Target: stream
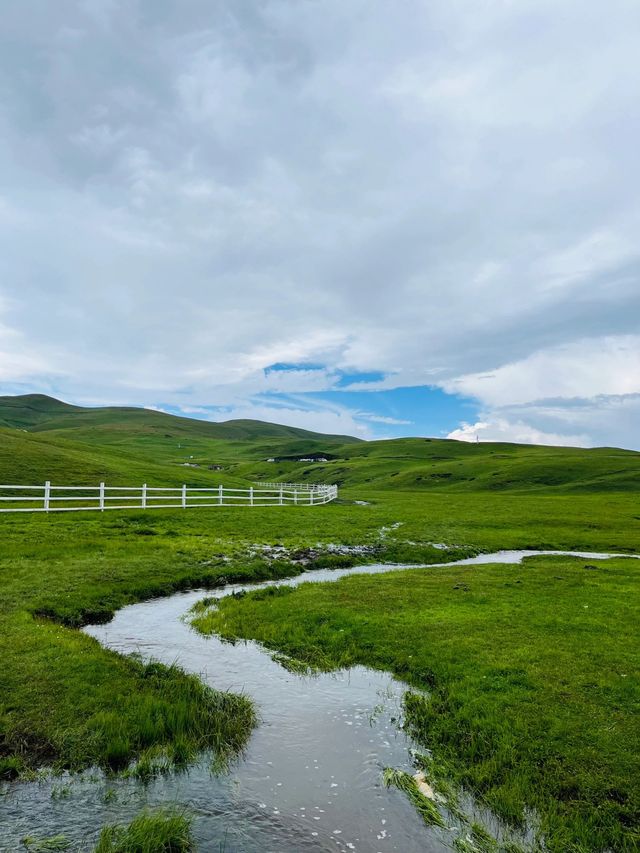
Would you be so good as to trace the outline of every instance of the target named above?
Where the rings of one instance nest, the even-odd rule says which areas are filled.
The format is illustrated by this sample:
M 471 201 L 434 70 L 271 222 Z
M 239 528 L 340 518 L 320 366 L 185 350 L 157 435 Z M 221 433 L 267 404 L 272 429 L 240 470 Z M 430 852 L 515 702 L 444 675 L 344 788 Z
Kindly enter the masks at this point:
M 411 750 L 415 746 L 399 727 L 404 684 L 385 673 L 359 667 L 328 674 L 302 675 L 290 672 L 272 659 L 270 652 L 252 641 L 231 643 L 195 632 L 186 619 L 192 606 L 204 597 L 219 598 L 243 590 L 334 581 L 349 575 L 399 571 L 417 566 L 371 565 L 342 569 L 306 571 L 293 578 L 254 584 L 231 584 L 216 590 L 194 590 L 125 607 L 106 625 L 87 626 L 84 631 L 112 650 L 183 667 L 217 689 L 246 694 L 255 700 L 260 720 L 243 754 L 224 773 L 212 774 L 210 755 L 204 755 L 186 770 L 161 776 L 144 784 L 137 780 L 106 776 L 96 769 L 72 776 L 49 777 L 37 782 L 6 784 L 0 792 L 0 852 L 11 853 L 24 848 L 20 840 L 27 835 L 41 838 L 64 834 L 74 851 L 90 851 L 103 824 L 127 822 L 144 807 L 178 804 L 194 816 L 194 833 L 199 851 L 233 853 L 292 853 L 303 851 L 355 851 L 362 853 L 438 853 L 449 849 L 456 834 L 450 830 L 427 828 L 403 792 L 382 785 L 383 768 L 394 767 L 413 773 Z M 426 567 L 519 562 L 525 557 L 546 554 L 598 559 L 627 555 L 553 551 L 503 551 Z M 499 837 L 503 831 L 493 816 L 477 810 L 475 815 Z M 465 805 L 473 813 L 473 802 Z

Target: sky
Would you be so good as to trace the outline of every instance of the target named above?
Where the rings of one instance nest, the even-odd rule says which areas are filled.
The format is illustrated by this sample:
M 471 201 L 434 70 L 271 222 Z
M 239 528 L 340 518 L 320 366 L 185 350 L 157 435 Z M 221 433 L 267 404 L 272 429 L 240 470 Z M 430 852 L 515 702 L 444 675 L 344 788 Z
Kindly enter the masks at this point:
M 412 435 L 640 449 L 640 4 L 635 0 L 400 0 L 25 0 L 4 4 L 0 34 L 0 394 L 44 392 L 81 405 L 141 405 L 213 420 L 247 417 L 369 438 Z

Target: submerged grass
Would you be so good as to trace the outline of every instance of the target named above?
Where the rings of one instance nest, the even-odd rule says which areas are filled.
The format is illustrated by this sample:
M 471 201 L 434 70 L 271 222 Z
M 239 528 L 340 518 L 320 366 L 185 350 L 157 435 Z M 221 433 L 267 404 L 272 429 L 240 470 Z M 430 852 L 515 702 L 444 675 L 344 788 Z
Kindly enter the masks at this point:
M 238 600 L 222 599 L 217 610 L 195 617 L 199 629 L 229 637 L 253 637 L 275 650 L 322 669 L 362 664 L 391 671 L 428 693 L 407 693 L 404 713 L 408 730 L 438 760 L 441 773 L 515 826 L 522 823 L 528 810 L 538 814 L 540 835 L 548 849 L 560 853 L 609 850 L 635 852 L 640 844 L 640 780 L 636 771 L 640 747 L 640 644 L 638 639 L 640 568 L 636 560 L 589 561 L 559 557 L 536 557 L 519 566 L 459 566 L 346 578 L 334 584 L 304 584 L 285 596 L 248 595 Z
M 406 794 L 424 821 L 429 826 L 445 827 L 445 823 L 435 803 L 421 793 L 414 777 L 403 771 L 391 768 L 385 768 L 383 775 L 383 780 L 386 787 L 395 787 Z
M 174 811 L 160 811 L 140 814 L 126 826 L 113 825 L 103 828 L 94 853 L 187 853 L 195 849 L 190 820 L 185 814 Z
M 57 851 L 65 851 L 71 849 L 71 842 L 65 835 L 59 834 L 46 838 L 37 838 L 33 836 L 25 836 L 22 840 L 22 844 L 29 853 L 57 853 Z

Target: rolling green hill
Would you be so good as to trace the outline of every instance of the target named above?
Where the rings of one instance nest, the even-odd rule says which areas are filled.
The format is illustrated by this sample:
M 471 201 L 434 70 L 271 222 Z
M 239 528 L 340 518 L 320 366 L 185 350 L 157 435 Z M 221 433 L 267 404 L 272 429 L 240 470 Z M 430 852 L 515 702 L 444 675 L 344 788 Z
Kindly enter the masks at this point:
M 360 439 L 343 435 L 327 435 L 289 426 L 247 419 L 230 420 L 225 422 L 213 422 L 177 416 L 150 409 L 131 407 L 99 407 L 91 408 L 74 406 L 45 395 L 0 396 L 0 425 L 38 432 L 72 432 L 74 437 L 94 440 L 97 435 L 109 434 L 114 442 L 122 435 L 132 436 L 139 433 L 150 435 L 171 433 L 171 437 L 196 437 L 232 441 L 277 441 L 320 442 L 333 445 L 339 444 L 358 443 Z
M 303 456 L 315 453 L 335 453 L 336 448 L 360 442 L 353 437 L 326 435 L 288 426 L 249 420 L 234 420 L 218 423 L 180 417 L 152 410 L 126 407 L 88 408 L 73 406 L 44 395 L 24 395 L 13 397 L 0 397 L 0 483 L 34 483 L 49 479 L 62 483 L 94 484 L 102 479 L 113 485 L 145 481 L 152 485 L 168 484 L 206 485 L 224 480 L 225 486 L 244 482 L 245 474 L 235 474 L 240 461 L 256 461 L 275 456 Z
M 217 423 L 181 417 L 146 409 L 121 407 L 87 408 L 73 406 L 43 395 L 0 397 L 0 482 L 42 482 L 45 478 L 67 483 L 95 483 L 103 479 L 112 484 L 143 482 L 171 485 L 186 482 L 191 485 L 271 480 L 330 482 L 359 490 L 431 490 L 460 492 L 541 491 L 589 492 L 640 491 L 640 452 L 612 448 L 591 449 L 494 443 L 475 444 L 435 438 L 408 438 L 365 442 L 348 436 L 326 435 L 297 428 L 251 420 L 233 420 Z M 326 456 L 327 462 L 300 462 L 301 457 Z
M 596 491 L 640 491 L 640 453 L 613 448 L 597 448 L 591 449 L 495 443 L 476 444 L 444 439 L 407 438 L 363 443 L 340 447 L 339 457 L 322 464 L 304 465 L 297 463 L 258 464 L 251 468 L 251 476 L 258 479 L 273 475 L 293 480 L 313 480 L 369 490 L 405 489 L 461 491 L 557 490 L 591 492 Z
M 48 480 L 61 485 L 96 485 L 103 480 L 109 485 L 136 485 L 146 482 L 151 486 L 178 486 L 184 483 L 194 487 L 223 483 L 228 486 L 245 485 L 244 481 L 227 469 L 212 471 L 206 468 L 194 468 L 178 463 L 155 462 L 150 459 L 106 445 L 102 447 L 36 434 L 27 434 L 23 432 L 0 427 L 0 483 L 9 484 L 36 485 Z

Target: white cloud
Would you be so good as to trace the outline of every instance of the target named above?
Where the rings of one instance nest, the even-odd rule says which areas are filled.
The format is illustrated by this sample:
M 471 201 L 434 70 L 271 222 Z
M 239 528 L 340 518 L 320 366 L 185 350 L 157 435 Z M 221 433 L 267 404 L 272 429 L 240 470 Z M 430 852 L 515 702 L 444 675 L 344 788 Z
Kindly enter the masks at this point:
M 49 351 L 49 358 L 45 358 L 42 352 L 35 351 L 28 339 L 18 330 L 10 327 L 2 322 L 2 315 L 9 313 L 12 300 L 4 298 L 0 294 L 0 382 L 17 383 L 33 380 L 48 380 L 50 376 L 65 375 L 63 371 L 55 366 L 53 353 Z
M 591 339 L 585 339 L 534 353 L 526 359 L 502 366 L 490 372 L 470 374 L 441 383 L 447 391 L 477 398 L 485 405 L 502 406 L 527 403 L 550 398 L 594 397 L 600 395 L 624 395 L 640 393 L 640 336 L 629 335 Z
M 413 421 L 387 416 L 377 415 L 369 413 L 359 413 L 359 417 L 363 418 L 370 422 L 391 425 L 408 425 L 414 422 Z
M 464 423 L 458 428 L 448 433 L 447 438 L 470 442 L 483 441 L 539 444 L 561 446 L 588 446 L 589 440 L 586 435 L 573 435 L 545 432 L 534 427 L 522 421 L 510 421 L 501 417 L 493 417 L 488 420 L 477 422 L 473 424 Z
M 362 438 L 370 438 L 371 434 L 366 425 L 358 420 L 347 410 L 331 410 L 323 408 L 312 410 L 287 406 L 275 406 L 252 404 L 235 407 L 230 407 L 218 416 L 209 417 L 212 420 L 245 419 L 254 419 L 271 422 L 282 423 L 316 432 L 344 435 L 350 435 Z
M 336 372 L 383 372 L 384 380 L 351 386 L 372 391 L 430 383 L 474 398 L 489 413 L 551 397 L 573 412 L 566 400 L 638 393 L 640 290 L 638 130 L 633 122 L 640 79 L 636 39 L 640 10 L 635 0 L 613 0 L 605 16 L 596 0 L 567 0 L 561 16 L 552 0 L 487 3 L 409 0 L 401 15 L 391 3 L 266 1 L 257 5 L 199 0 L 178 6 L 147 1 L 85 0 L 76 4 L 42 4 L 37 17 L 22 3 L 5 10 L 5 36 L 0 35 L 0 73 L 6 82 L 0 113 L 0 296 L 12 297 L 2 320 L 15 334 L 3 351 L 0 376 L 5 383 L 29 381 L 36 390 L 56 374 L 61 396 L 197 406 L 251 407 L 256 395 L 320 393 L 334 387 Z M 495 428 L 562 436 L 556 426 L 537 426 L 533 409 L 491 420 Z M 617 408 L 592 404 L 598 430 L 566 425 L 569 437 L 616 435 Z M 323 365 L 323 370 L 264 372 L 274 362 Z M 362 428 L 363 415 L 328 412 L 326 419 Z M 281 416 L 304 418 L 295 406 Z
M 119 128 L 115 130 L 106 123 L 99 123 L 101 124 L 83 126 L 79 131 L 71 135 L 71 141 L 82 147 L 85 147 L 93 153 L 100 155 L 106 154 L 116 146 L 124 137 L 126 133 L 125 128 Z

